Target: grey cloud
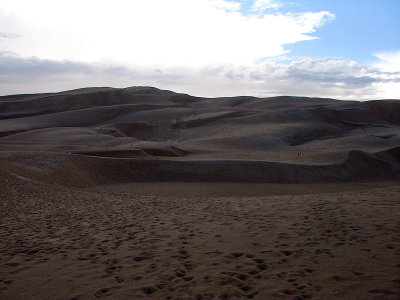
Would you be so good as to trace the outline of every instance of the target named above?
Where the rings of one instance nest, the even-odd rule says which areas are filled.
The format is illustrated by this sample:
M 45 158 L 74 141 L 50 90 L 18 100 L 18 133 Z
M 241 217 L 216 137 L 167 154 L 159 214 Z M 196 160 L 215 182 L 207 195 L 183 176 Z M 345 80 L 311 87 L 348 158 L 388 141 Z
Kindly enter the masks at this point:
M 20 37 L 22 35 L 12 33 L 4 32 L 0 32 L 0 38 L 8 39 L 12 39 Z
M 400 74 L 398 74 L 391 79 L 387 78 L 388 73 L 370 69 L 365 66 L 352 62 L 334 59 L 327 58 L 323 59 L 318 59 L 310 62 L 309 59 L 305 62 L 300 61 L 300 62 L 291 64 L 288 66 L 283 78 L 294 80 L 301 83 L 302 81 L 319 83 L 328 86 L 335 86 L 340 85 L 344 88 L 349 89 L 354 89 L 365 88 L 374 83 L 383 82 L 391 82 L 400 80 Z
M 54 91 L 76 88 L 87 86 L 114 86 L 121 87 L 135 85 L 152 85 L 182 82 L 187 73 L 179 69 L 160 72 L 150 68 L 141 67 L 131 68 L 119 65 L 92 64 L 65 60 L 63 61 L 58 61 L 43 59 L 36 57 L 22 57 L 9 52 L 0 52 L 0 95 L 22 93 Z
M 0 52 L 0 82 L 31 81 L 35 81 L 43 77 L 53 75 L 80 72 L 85 72 L 87 73 L 93 71 L 93 67 L 86 64 L 68 61 L 55 61 L 37 58 L 38 57 L 23 58 L 8 52 Z
M 342 73 L 338 74 L 327 72 L 323 73 L 309 72 L 306 70 L 293 69 L 289 69 L 287 74 L 285 76 L 286 79 L 290 79 L 294 80 L 299 81 L 317 82 L 321 84 L 343 84 L 349 88 L 361 88 L 371 84 L 372 83 L 381 81 L 380 79 L 368 76 L 350 76 Z
M 234 80 L 241 79 L 242 79 L 246 76 L 240 72 L 236 72 L 233 70 L 229 70 L 231 71 L 227 71 L 224 75 L 229 79 L 236 79 Z
M 284 64 L 268 61 L 258 65 L 243 66 L 225 65 L 213 65 L 201 68 L 181 67 L 164 67 L 160 73 L 158 68 L 141 66 L 133 67 L 127 67 L 120 65 L 92 64 L 70 61 L 55 61 L 34 57 L 26 58 L 5 52 L 0 52 L 0 74 L 1 94 L 56 91 L 87 86 L 111 86 L 120 87 L 136 85 L 150 85 L 200 96 L 218 96 L 251 95 L 256 96 L 295 95 L 358 99 L 373 97 L 377 92 L 375 83 L 400 82 L 400 73 L 387 73 L 352 62 L 329 58 L 323 59 L 297 58 L 289 64 Z
M 392 73 L 384 72 L 348 61 L 328 58 L 322 59 L 317 59 L 305 58 L 307 59 L 293 61 L 290 65 L 267 62 L 259 70 L 249 70 L 247 73 L 248 78 L 253 81 L 266 81 L 273 80 L 291 82 L 301 85 L 310 82 L 320 85 L 329 86 L 336 86 L 341 85 L 343 89 L 354 89 L 367 87 L 374 83 L 381 82 L 400 82 L 400 73 Z

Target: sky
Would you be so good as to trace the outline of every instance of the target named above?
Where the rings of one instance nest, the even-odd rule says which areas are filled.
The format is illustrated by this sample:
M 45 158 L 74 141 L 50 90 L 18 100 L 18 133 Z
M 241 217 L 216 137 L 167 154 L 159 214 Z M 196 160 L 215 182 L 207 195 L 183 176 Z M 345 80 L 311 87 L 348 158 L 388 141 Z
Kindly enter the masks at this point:
M 126 87 L 131 86 L 152 86 L 198 96 L 212 97 L 246 95 L 264 97 L 282 95 L 324 97 L 348 100 L 400 99 L 400 0 L 164 0 L 0 0 L 0 95 L 59 91 L 92 86 Z

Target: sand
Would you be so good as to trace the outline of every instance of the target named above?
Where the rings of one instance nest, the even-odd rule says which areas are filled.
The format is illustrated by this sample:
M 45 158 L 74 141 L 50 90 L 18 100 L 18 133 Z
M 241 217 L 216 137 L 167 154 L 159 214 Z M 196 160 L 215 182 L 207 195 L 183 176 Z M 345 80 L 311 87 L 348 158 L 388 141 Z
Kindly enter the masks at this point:
M 288 185 L 279 190 L 280 185 L 252 184 L 236 184 L 147 183 L 140 189 L 139 184 L 101 187 L 86 190 L 56 187 L 32 182 L 3 173 L 1 177 L 2 198 L 0 210 L 0 299 L 85 299 L 102 298 L 117 299 L 140 298 L 189 298 L 210 299 L 214 298 L 303 299 L 397 299 L 399 295 L 400 277 L 400 208 L 400 190 L 398 182 L 378 182 L 366 184 L 306 185 Z
M 363 102 L 297 97 L 278 97 L 262 99 L 245 97 L 207 99 L 146 87 L 122 88 L 91 88 L 54 93 L 0 97 L 0 299 L 121 299 L 144 298 L 169 299 L 399 299 L 400 293 L 400 100 L 388 100 Z

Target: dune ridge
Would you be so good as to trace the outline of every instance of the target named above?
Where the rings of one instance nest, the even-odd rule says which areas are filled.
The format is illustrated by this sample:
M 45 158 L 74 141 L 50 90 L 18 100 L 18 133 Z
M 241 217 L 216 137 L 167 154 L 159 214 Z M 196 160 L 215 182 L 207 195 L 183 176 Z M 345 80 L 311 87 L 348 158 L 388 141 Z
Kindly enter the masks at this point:
M 104 153 L 100 152 L 89 155 L 75 155 L 63 159 L 60 165 L 56 168 L 46 171 L 30 170 L 24 167 L 3 163 L 2 167 L 17 175 L 26 177 L 37 181 L 74 187 L 85 187 L 96 185 L 135 182 L 173 181 L 188 182 L 246 182 L 269 183 L 316 183 L 339 182 L 374 180 L 387 180 L 399 178 L 399 165 L 393 163 L 398 157 L 400 147 L 371 155 L 361 151 L 350 151 L 347 157 L 342 163 L 333 165 L 305 165 L 257 161 L 233 160 L 167 160 L 151 159 L 147 153 L 143 152 L 136 153 L 128 152 L 126 156 L 145 156 L 141 159 L 119 158 L 124 156 L 123 151 L 116 151 L 117 158 L 111 156 L 106 158 L 101 156 L 113 154 L 110 152 Z

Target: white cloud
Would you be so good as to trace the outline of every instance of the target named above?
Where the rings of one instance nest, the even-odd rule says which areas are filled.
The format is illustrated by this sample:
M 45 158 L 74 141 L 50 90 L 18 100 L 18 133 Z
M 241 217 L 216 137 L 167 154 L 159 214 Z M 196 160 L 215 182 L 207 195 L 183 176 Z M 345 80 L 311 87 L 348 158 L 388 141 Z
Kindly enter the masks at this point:
M 282 3 L 276 0 L 255 0 L 252 6 L 252 10 L 255 11 L 263 11 L 269 9 L 277 9 L 284 5 L 282 5 Z
M 210 2 L 210 4 L 217 8 L 223 9 L 229 11 L 236 11 L 240 10 L 241 6 L 241 3 L 236 1 L 228 1 L 230 2 L 223 0 L 212 0 L 212 2 Z
M 186 65 L 199 66 L 214 63 L 249 63 L 261 57 L 268 57 L 280 55 L 286 52 L 284 45 L 314 38 L 308 35 L 334 15 L 325 11 L 292 15 L 284 14 L 243 15 L 240 11 L 240 2 L 221 0 L 113 0 L 67 0 L 2 0 L 0 7 L 0 28 L 7 28 L 7 31 L 23 35 L 18 39 L 1 43 L 1 50 L 14 52 L 26 57 L 34 56 L 57 60 L 67 59 L 88 62 L 108 61 L 134 65 Z
M 392 52 L 381 52 L 373 54 L 378 58 L 380 60 L 372 65 L 382 70 L 388 72 L 400 72 L 400 51 L 394 51 Z

